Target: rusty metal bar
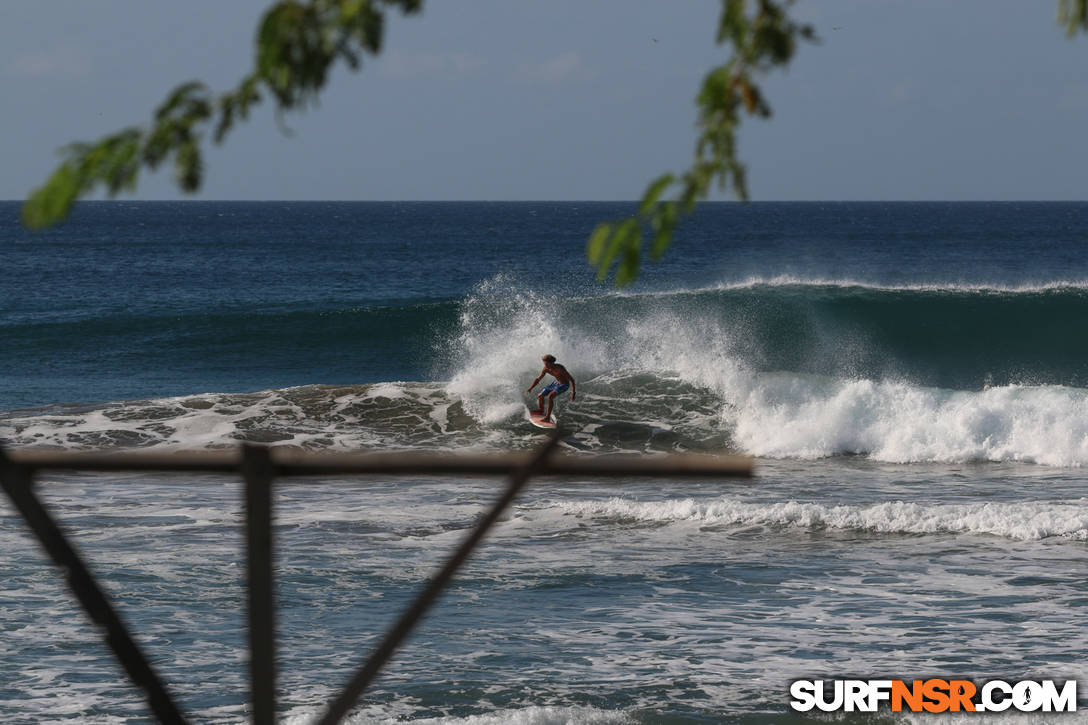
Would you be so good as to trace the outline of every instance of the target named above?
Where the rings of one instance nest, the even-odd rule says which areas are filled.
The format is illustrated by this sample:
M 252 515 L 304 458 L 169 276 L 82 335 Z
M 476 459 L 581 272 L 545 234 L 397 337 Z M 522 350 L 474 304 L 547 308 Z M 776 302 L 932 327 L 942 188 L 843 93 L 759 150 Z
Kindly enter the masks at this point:
M 554 450 L 559 441 L 559 434 L 554 434 L 512 475 L 506 490 L 444 565 L 431 579 L 426 586 L 388 632 L 370 657 L 355 673 L 342 692 L 318 721 L 318 725 L 334 725 L 342 720 L 420 619 L 437 599 L 442 591 L 504 511 L 513 501 L 531 477 L 546 469 L 547 458 Z
M 252 722 L 258 725 L 270 725 L 275 722 L 276 671 L 274 584 L 272 526 L 272 486 L 276 472 L 268 448 L 245 444 L 242 451 L 241 470 L 244 480 L 247 541 L 247 580 L 252 712 Z
M 83 561 L 33 490 L 33 468 L 15 462 L 0 448 L 0 483 L 16 508 L 54 562 L 65 574 L 70 588 L 90 618 L 104 629 L 105 640 L 134 684 L 143 690 L 150 708 L 159 722 L 169 724 L 186 722 L 164 685 L 132 637 L 115 609 Z
M 344 474 L 418 475 L 425 474 L 470 475 L 509 475 L 525 466 L 532 456 L 533 452 L 464 455 L 455 453 L 314 453 L 273 448 L 269 454 L 280 476 L 298 476 Z M 602 456 L 552 455 L 538 475 L 595 476 L 748 477 L 752 475 L 753 463 L 750 457 L 688 454 L 653 456 L 616 454 Z M 236 451 L 198 451 L 167 453 L 130 452 L 113 453 L 25 450 L 10 451 L 10 457 L 13 462 L 34 468 L 94 471 L 147 471 L 227 473 L 237 474 L 241 465 L 241 455 Z

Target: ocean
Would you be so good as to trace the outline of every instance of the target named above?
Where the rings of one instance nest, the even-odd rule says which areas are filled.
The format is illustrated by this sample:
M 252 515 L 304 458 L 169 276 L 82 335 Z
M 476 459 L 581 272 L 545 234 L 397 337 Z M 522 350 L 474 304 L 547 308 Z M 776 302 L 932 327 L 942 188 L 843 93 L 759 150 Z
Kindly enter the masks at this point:
M 539 445 L 524 393 L 550 352 L 574 374 L 578 397 L 557 402 L 563 447 L 569 455 L 739 453 L 757 458 L 752 480 L 545 479 L 533 482 L 361 701 L 348 722 L 453 724 L 768 723 L 808 721 L 788 706 L 795 679 L 1078 679 L 1081 709 L 1088 707 L 1088 480 L 1088 203 L 710 203 L 684 222 L 663 261 L 644 260 L 639 282 L 621 290 L 596 282 L 583 252 L 592 226 L 633 212 L 628 203 L 352 203 L 82 202 L 66 224 L 37 235 L 19 226 L 17 202 L 0 202 L 0 442 L 7 448 L 180 450 L 228 448 L 246 441 L 318 451 L 511 451 Z M 38 490 L 92 565 L 185 711 L 197 722 L 230 723 L 247 718 L 244 562 L 240 481 L 211 475 L 49 473 Z M 331 477 L 277 483 L 276 516 L 281 718 L 306 723 L 322 711 L 404 606 L 498 495 L 505 482 L 488 477 Z M 147 721 L 147 708 L 6 499 L 0 505 L 0 716 L 4 723 Z M 998 716 L 883 713 L 849 722 L 986 722 Z M 1086 715 L 1034 713 L 996 719 L 1019 723 L 1088 723 Z

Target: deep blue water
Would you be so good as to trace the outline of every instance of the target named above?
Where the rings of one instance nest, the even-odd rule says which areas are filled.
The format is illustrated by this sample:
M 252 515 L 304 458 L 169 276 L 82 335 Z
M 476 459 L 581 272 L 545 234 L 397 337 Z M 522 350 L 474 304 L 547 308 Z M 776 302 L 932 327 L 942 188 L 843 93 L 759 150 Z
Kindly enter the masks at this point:
M 361 703 L 349 722 L 461 725 L 798 721 L 787 710 L 789 682 L 802 677 L 1078 678 L 1084 709 L 1088 542 L 1088 204 L 858 203 L 707 204 L 682 225 L 664 261 L 646 262 L 638 283 L 622 291 L 595 282 L 583 249 L 594 223 L 624 216 L 634 205 L 601 203 L 82 203 L 67 224 L 41 235 L 20 228 L 16 203 L 0 203 L 0 441 L 5 447 L 215 449 L 247 441 L 317 450 L 507 451 L 537 445 L 523 393 L 551 352 L 578 378 L 578 398 L 556 403 L 568 455 L 679 451 L 744 453 L 757 457 L 754 481 L 536 480 Z M 238 481 L 212 477 L 55 474 L 38 489 L 84 551 L 195 722 L 236 722 L 246 717 L 241 516 Z M 498 481 L 479 479 L 333 477 L 275 488 L 283 721 L 305 723 L 323 708 L 403 605 L 494 499 Z M 140 722 L 147 712 L 13 511 L 0 511 L 0 721 Z M 1046 723 L 1044 714 L 1026 714 L 1016 722 Z
M 505 292 L 531 291 L 555 300 L 606 295 L 585 262 L 584 243 L 595 222 L 623 217 L 633 206 L 610 203 L 83 203 L 62 227 L 34 234 L 19 226 L 17 203 L 0 203 L 0 238 L 8 271 L 0 282 L 0 409 L 210 392 L 241 392 L 300 385 L 448 379 L 461 368 L 446 338 L 455 332 L 461 304 L 483 282 L 501 280 Z M 967 387 L 988 373 L 998 381 L 1083 383 L 1086 378 L 1084 338 L 1077 327 L 1088 308 L 1083 282 L 1088 278 L 1088 204 L 864 203 L 707 204 L 681 226 L 674 247 L 661 263 L 647 262 L 633 292 L 706 290 L 760 279 L 774 284 L 688 299 L 694 309 L 718 308 L 724 325 L 749 328 L 747 346 L 759 339 L 760 366 L 819 370 L 819 348 L 838 336 L 874 338 L 858 373 L 918 372 L 920 382 Z M 594 317 L 629 314 L 614 298 L 569 313 Z M 997 346 L 996 371 L 970 358 Z M 1019 295 L 977 294 L 978 286 L 1022 291 Z M 937 291 L 870 289 L 940 285 Z

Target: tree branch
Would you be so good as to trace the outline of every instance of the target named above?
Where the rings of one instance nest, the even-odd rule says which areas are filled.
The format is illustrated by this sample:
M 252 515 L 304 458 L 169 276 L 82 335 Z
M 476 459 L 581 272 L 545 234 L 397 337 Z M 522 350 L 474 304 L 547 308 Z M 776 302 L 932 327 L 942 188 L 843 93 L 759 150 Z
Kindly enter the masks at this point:
M 173 90 L 156 112 L 150 128 L 129 128 L 91 143 L 72 144 L 61 151 L 64 160 L 43 185 L 32 192 L 22 207 L 23 223 L 36 230 L 65 220 L 76 199 L 102 187 L 110 197 L 135 188 L 142 168 L 153 169 L 172 158 L 176 183 L 186 193 L 196 192 L 202 183 L 204 167 L 201 146 L 210 129 L 214 143 L 221 144 L 237 122 L 248 119 L 251 109 L 267 95 L 274 100 L 277 114 L 314 103 L 327 82 L 332 68 L 339 61 L 357 71 L 365 54 L 376 55 L 381 49 L 386 9 L 396 8 L 406 15 L 420 11 L 423 0 L 281 0 L 268 9 L 258 27 L 255 69 L 232 90 L 213 100 L 210 90 L 201 82 L 187 82 Z

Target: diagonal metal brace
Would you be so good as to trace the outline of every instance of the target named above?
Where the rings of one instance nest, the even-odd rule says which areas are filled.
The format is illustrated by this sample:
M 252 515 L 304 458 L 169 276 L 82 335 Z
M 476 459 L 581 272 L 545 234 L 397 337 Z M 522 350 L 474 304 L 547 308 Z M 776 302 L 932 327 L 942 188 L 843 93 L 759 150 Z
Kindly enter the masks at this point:
M 164 685 L 128 631 L 117 612 L 81 558 L 33 490 L 33 469 L 11 461 L 4 450 L 0 447 L 0 483 L 15 507 L 54 562 L 65 574 L 71 590 L 92 620 L 104 628 L 105 640 L 134 684 L 143 690 L 150 708 L 159 722 L 170 724 L 186 722 Z
M 444 565 L 430 580 L 427 585 L 387 633 L 370 657 L 355 673 L 342 692 L 318 721 L 318 725 L 334 725 L 342 720 L 425 613 L 436 601 L 447 584 L 533 475 L 545 470 L 547 459 L 559 443 L 559 433 L 553 433 L 524 466 L 513 472 L 506 490 Z

